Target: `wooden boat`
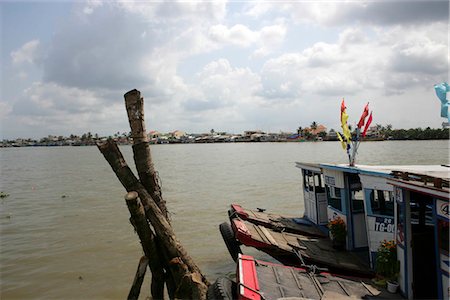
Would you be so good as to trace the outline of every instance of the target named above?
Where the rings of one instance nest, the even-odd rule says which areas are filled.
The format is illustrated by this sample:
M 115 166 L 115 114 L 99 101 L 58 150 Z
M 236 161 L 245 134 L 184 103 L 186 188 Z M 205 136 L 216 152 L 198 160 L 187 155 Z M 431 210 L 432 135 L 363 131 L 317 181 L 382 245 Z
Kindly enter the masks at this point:
M 314 264 L 342 274 L 356 274 L 367 277 L 373 277 L 374 273 L 370 269 L 368 258 L 365 260 L 359 256 L 356 252 L 338 251 L 333 247 L 331 240 L 327 238 L 322 238 L 284 232 L 278 232 L 263 226 L 244 221 L 238 218 L 232 218 L 231 229 L 234 234 L 234 238 L 243 245 L 253 247 L 270 255 L 284 264 L 294 266 L 301 266 L 304 264 Z
M 394 187 L 395 203 L 395 241 L 397 253 L 397 258 L 400 263 L 400 270 L 398 278 L 400 293 L 409 299 L 450 299 L 450 281 L 449 234 L 450 170 L 449 166 L 437 166 L 433 168 L 428 168 L 411 172 L 397 171 L 396 176 L 387 182 Z
M 266 300 L 277 299 L 374 299 L 379 298 L 384 299 L 392 297 L 374 287 L 358 278 L 346 278 L 326 272 L 314 271 L 314 268 L 301 268 L 291 267 L 275 264 L 254 259 L 252 256 L 242 255 L 238 257 L 236 283 L 227 278 L 219 278 L 210 288 L 208 292 L 208 299 L 228 299 L 253 300 L 266 299 Z
M 394 239 L 394 216 L 392 186 L 387 184 L 387 179 L 392 177 L 391 172 L 393 166 L 361 166 L 351 167 L 343 165 L 315 164 L 305 163 L 296 163 L 296 167 L 302 171 L 302 187 L 304 203 L 304 216 L 290 217 L 268 213 L 259 209 L 258 211 L 246 209 L 237 204 L 232 204 L 229 213 L 231 224 L 234 217 L 280 232 L 292 233 L 315 237 L 328 237 L 327 223 L 334 218 L 340 218 L 345 222 L 347 229 L 347 237 L 344 246 L 346 250 L 362 253 L 364 257 L 368 256 L 370 263 L 369 268 L 375 269 L 375 257 L 381 241 Z M 230 238 L 224 238 L 235 260 L 239 251 L 237 243 L 230 242 Z
M 374 270 L 378 248 L 383 240 L 395 241 L 400 268 L 398 280 L 401 295 L 408 298 L 430 297 L 437 299 L 446 299 L 450 297 L 448 287 L 450 283 L 449 235 L 450 167 L 445 165 L 377 166 L 355 166 L 321 164 L 317 165 L 297 163 L 297 167 L 301 169 L 303 177 L 303 188 L 305 203 L 305 218 L 320 228 L 328 221 L 338 216 L 345 221 L 347 228 L 346 250 L 353 256 L 365 253 L 362 257 L 369 256 L 371 265 L 365 264 L 367 270 Z M 335 258 L 329 239 L 314 237 L 305 233 L 292 237 L 293 233 L 286 230 L 275 230 L 272 223 L 258 220 L 265 218 L 272 222 L 274 217 L 260 216 L 257 212 L 243 220 L 232 218 L 232 225 L 227 225 L 233 239 L 236 253 L 240 252 L 239 242 L 245 245 L 254 247 L 269 254 L 286 264 L 301 265 L 292 251 L 296 250 L 306 262 L 328 267 L 332 270 L 349 271 L 353 268 L 342 268 L 343 261 L 338 260 L 344 257 L 342 250 Z M 322 202 L 321 195 L 325 188 L 326 202 Z M 351 263 L 359 265 L 356 260 L 349 259 Z M 239 208 L 245 213 L 249 210 Z
M 327 232 L 319 227 L 307 218 L 301 217 L 296 217 L 284 216 L 265 212 L 265 210 L 261 209 L 256 210 L 245 209 L 241 206 L 237 204 L 231 204 L 231 207 L 228 212 L 230 220 L 237 217 L 255 224 L 270 228 L 279 232 L 284 232 L 297 233 L 311 236 L 324 237 L 328 236 Z

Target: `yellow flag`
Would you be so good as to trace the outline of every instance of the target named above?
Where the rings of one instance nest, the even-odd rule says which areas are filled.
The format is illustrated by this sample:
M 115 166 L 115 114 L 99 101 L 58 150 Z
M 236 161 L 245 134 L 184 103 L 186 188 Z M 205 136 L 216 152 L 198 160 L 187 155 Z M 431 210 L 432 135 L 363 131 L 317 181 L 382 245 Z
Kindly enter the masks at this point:
M 346 145 L 342 138 L 342 137 L 338 131 L 337 133 L 338 139 L 340 140 L 342 148 L 345 150 L 346 150 Z
M 348 117 L 349 118 L 345 110 L 344 110 L 341 115 L 341 126 L 343 130 L 343 134 L 347 141 L 348 142 L 350 142 L 351 138 L 351 134 L 347 124 Z

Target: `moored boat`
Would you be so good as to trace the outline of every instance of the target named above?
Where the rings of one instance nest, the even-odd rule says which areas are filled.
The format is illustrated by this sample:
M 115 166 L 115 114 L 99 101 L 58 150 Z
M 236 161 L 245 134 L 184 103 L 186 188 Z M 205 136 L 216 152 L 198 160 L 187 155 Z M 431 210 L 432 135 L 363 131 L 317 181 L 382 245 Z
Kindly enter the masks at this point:
M 239 255 L 237 264 L 236 283 L 227 278 L 219 278 L 210 288 L 208 295 L 210 299 L 241 299 L 239 300 L 279 299 L 378 299 L 395 298 L 395 296 L 387 294 L 386 291 L 377 289 L 365 280 L 355 277 L 344 277 L 321 271 L 313 266 L 309 266 L 302 268 L 291 267 L 257 260 L 251 256 L 243 255 Z
M 450 191 L 449 187 L 450 175 L 450 169 L 447 165 L 412 173 L 403 171 L 396 172 L 396 177 L 388 180 L 389 184 L 393 186 L 395 198 L 395 242 L 399 264 L 398 282 L 401 294 L 410 299 L 424 298 L 433 299 L 449 299 L 450 286 L 449 279 L 450 268 L 449 249 L 449 211 Z
M 266 227 L 241 220 L 238 218 L 233 218 L 231 226 L 237 240 L 246 246 L 253 247 L 268 254 L 284 264 L 292 266 L 301 266 L 305 264 L 314 264 L 342 274 L 349 274 L 369 277 L 373 277 L 374 273 L 370 268 L 368 261 L 363 259 L 357 252 L 342 251 L 338 251 L 334 248 L 330 239 L 314 237 L 284 232 L 277 232 Z
M 234 238 L 239 242 L 245 245 L 254 247 L 265 252 L 286 263 L 286 258 L 279 253 L 291 252 L 291 249 L 275 249 L 284 242 L 264 244 L 267 236 L 282 236 L 281 240 L 288 236 L 292 236 L 292 240 L 315 240 L 307 246 L 311 248 L 317 247 L 329 250 L 330 243 L 327 225 L 332 219 L 340 218 L 346 226 L 346 233 L 342 247 L 347 250 L 355 252 L 355 256 L 364 262 L 364 270 L 374 269 L 372 254 L 376 253 L 379 242 L 385 239 L 392 240 L 394 236 L 393 228 L 393 210 L 386 209 L 386 207 L 393 208 L 392 193 L 392 186 L 386 185 L 386 179 L 390 177 L 390 167 L 383 167 L 363 166 L 351 167 L 340 165 L 297 163 L 296 166 L 302 171 L 303 182 L 304 216 L 292 217 L 287 217 L 264 212 L 245 209 L 234 203 L 229 212 Z M 370 223 L 368 227 L 365 220 L 372 217 L 372 209 L 365 209 L 366 201 L 370 204 L 378 203 L 383 207 L 375 219 L 392 224 L 391 226 L 377 224 L 376 230 L 369 230 L 375 225 Z M 328 264 L 334 268 L 337 260 L 323 254 L 323 259 L 316 263 L 324 265 Z M 251 238 L 236 229 L 245 227 L 251 228 L 246 232 L 253 231 Z M 360 176 L 364 176 L 364 182 L 367 186 L 362 185 Z M 228 244 L 233 243 L 228 236 Z M 299 242 L 290 242 L 291 246 Z M 236 221 L 237 216 L 242 220 Z M 238 254 L 234 254 L 235 259 Z
M 352 166 L 320 164 L 322 178 L 327 197 L 326 214 L 328 221 L 338 217 L 345 221 L 347 232 L 345 248 L 348 252 L 334 250 L 329 239 L 275 230 L 263 222 L 257 223 L 251 217 L 243 220 L 236 215 L 231 220 L 230 230 L 234 236 L 235 241 L 258 249 L 269 254 L 285 264 L 301 266 L 302 262 L 297 252 L 306 263 L 313 263 L 339 273 L 350 273 L 362 275 L 357 269 L 367 270 L 373 273 L 376 267 L 377 252 L 382 241 L 392 241 L 395 245 L 400 268 L 398 276 L 401 294 L 406 298 L 429 297 L 440 299 L 448 299 L 449 273 L 449 246 L 448 238 L 449 216 L 448 212 L 450 168 L 444 165 L 424 166 Z M 315 196 L 316 202 L 311 204 L 303 217 L 321 230 L 325 227 L 319 223 L 321 219 L 318 212 L 323 211 Z M 345 260 L 336 259 L 336 252 L 339 258 L 344 257 L 343 253 L 352 254 L 358 259 L 350 260 L 355 266 L 357 260 L 363 260 L 363 265 L 348 267 Z M 305 183 L 311 178 L 303 180 L 305 193 L 320 189 Z M 315 215 L 316 224 L 309 216 Z M 332 255 L 322 255 L 328 252 Z M 241 208 L 244 212 L 249 211 Z
M 269 254 L 285 264 L 299 264 L 303 266 L 312 263 L 342 272 L 359 272 L 366 269 L 370 274 L 377 270 L 377 282 L 385 282 L 390 290 L 395 294 L 399 282 L 401 295 L 409 299 L 418 298 L 449 299 L 449 284 L 450 270 L 449 247 L 449 197 L 450 165 L 418 166 L 364 166 L 355 164 L 358 147 L 373 119 L 367 104 L 355 130 L 352 134 L 347 123 L 348 117 L 343 99 L 341 106 L 341 126 L 344 134 L 337 134 L 342 146 L 349 159 L 349 165 L 297 163 L 297 167 L 302 170 L 303 182 L 304 215 L 300 217 L 287 217 L 266 213 L 262 208 L 255 212 L 234 203 L 229 213 L 231 224 L 223 223 L 220 228 L 229 233 L 227 240 L 223 234 L 227 246 L 232 245 L 240 252 L 239 243 L 256 248 Z M 307 226 L 311 226 L 319 231 L 328 232 L 332 241 L 340 244 L 347 251 L 335 251 L 329 239 L 308 234 Z M 358 266 L 358 258 L 362 258 L 362 264 Z M 235 259 L 242 256 L 235 252 Z
M 328 236 L 327 231 L 320 228 L 307 218 L 291 216 L 286 216 L 270 213 L 265 213 L 265 209 L 256 209 L 258 210 L 245 209 L 238 204 L 231 204 L 231 207 L 228 212 L 231 221 L 234 217 L 238 217 L 243 220 L 272 229 L 278 232 L 285 232 L 302 234 L 310 236 L 324 237 Z

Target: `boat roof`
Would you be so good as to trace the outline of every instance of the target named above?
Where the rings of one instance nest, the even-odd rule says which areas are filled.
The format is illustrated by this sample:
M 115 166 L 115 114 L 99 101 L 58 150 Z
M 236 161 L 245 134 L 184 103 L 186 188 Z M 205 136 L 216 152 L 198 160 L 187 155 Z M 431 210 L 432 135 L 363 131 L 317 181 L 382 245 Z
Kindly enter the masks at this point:
M 410 190 L 411 190 L 449 200 L 450 196 L 449 191 L 450 193 L 450 167 L 444 165 L 439 168 L 437 166 L 435 169 L 431 168 L 423 170 L 420 168 L 413 172 L 409 170 L 407 171 L 397 170 L 393 171 L 394 178 L 390 178 L 388 181 L 389 184 Z
M 302 169 L 314 171 L 319 172 L 321 172 L 321 169 L 319 164 L 317 163 L 298 162 L 296 162 L 296 163 L 296 167 Z
M 444 179 L 445 180 L 450 180 L 450 165 L 362 165 L 350 166 L 347 164 L 309 163 L 301 162 L 296 162 L 296 167 L 303 169 L 311 170 L 319 172 L 322 169 L 327 169 L 340 171 L 350 173 L 356 173 L 368 175 L 383 176 L 390 177 L 401 173 L 405 173 Z
M 402 188 L 433 196 L 438 198 L 445 199 L 448 201 L 450 200 L 450 196 L 449 181 L 447 180 L 442 180 L 437 182 L 421 178 L 421 179 L 406 180 L 397 178 L 391 178 L 387 180 L 387 183 Z

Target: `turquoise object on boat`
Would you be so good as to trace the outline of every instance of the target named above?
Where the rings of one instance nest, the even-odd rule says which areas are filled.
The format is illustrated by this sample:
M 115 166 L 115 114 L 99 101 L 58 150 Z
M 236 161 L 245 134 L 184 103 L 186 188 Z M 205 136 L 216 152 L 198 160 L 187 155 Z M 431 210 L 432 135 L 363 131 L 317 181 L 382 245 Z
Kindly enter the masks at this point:
M 450 87 L 447 82 L 442 82 L 444 83 L 437 84 L 434 86 L 436 93 L 437 97 L 440 99 L 441 103 L 441 117 L 443 117 L 447 118 L 450 123 L 450 116 L 448 113 L 449 105 L 449 101 L 446 97 L 447 93 L 450 91 Z

